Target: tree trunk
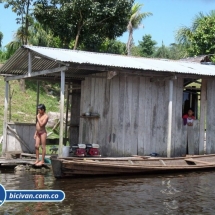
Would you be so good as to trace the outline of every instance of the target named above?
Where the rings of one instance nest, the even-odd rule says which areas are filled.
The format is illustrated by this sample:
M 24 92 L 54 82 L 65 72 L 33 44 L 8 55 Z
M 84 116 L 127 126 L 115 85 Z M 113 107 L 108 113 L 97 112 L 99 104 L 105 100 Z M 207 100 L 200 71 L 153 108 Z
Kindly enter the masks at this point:
M 24 27 L 23 26 L 24 18 L 22 14 L 22 23 L 21 30 L 22 28 L 21 37 L 21 42 L 22 44 L 20 45 L 24 45 Z
M 79 38 L 81 29 L 81 25 L 80 27 L 79 25 L 76 37 L 75 44 L 73 50 L 76 50 L 78 43 Z
M 28 43 L 28 31 L 29 23 L 29 19 L 28 14 L 29 16 L 29 10 L 30 0 L 28 0 L 27 5 L 26 11 L 25 24 L 25 44 L 23 45 L 27 45 Z
M 127 44 L 127 55 L 130 56 L 131 56 L 131 52 L 133 37 L 133 31 L 132 27 L 129 27 L 129 36 Z
M 26 88 L 25 87 L 25 79 L 20 79 L 19 82 L 20 90 L 23 92 L 25 92 Z

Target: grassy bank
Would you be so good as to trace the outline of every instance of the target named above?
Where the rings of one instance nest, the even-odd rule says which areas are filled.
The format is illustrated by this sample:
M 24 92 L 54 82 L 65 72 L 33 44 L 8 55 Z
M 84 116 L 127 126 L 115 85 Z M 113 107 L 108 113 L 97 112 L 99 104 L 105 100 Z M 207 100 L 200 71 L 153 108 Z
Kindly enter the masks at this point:
M 12 122 L 25 122 L 34 123 L 36 118 L 36 111 L 37 89 L 37 81 L 29 81 L 25 80 L 26 88 L 25 92 L 20 91 L 19 81 L 10 81 L 10 97 L 9 101 L 8 120 Z M 57 84 L 52 85 L 48 83 L 44 82 L 40 82 L 39 103 L 43 103 L 46 105 L 47 111 L 59 112 L 59 99 L 60 94 L 59 85 Z M 4 110 L 5 85 L 3 77 L 0 77 L 0 135 L 2 135 L 3 128 Z

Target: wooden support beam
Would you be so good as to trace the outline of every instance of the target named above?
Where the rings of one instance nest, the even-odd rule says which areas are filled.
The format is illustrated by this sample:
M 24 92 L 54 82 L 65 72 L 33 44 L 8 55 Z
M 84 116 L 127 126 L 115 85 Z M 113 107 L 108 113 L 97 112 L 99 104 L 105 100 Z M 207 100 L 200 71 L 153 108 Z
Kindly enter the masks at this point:
M 198 91 L 202 90 L 199 88 L 187 87 L 184 88 L 187 90 L 191 90 Z
M 32 55 L 30 49 L 28 52 L 28 77 L 31 77 L 32 69 Z
M 5 77 L 5 81 L 16 80 L 28 78 L 37 76 L 49 74 L 58 72 L 67 70 L 67 67 L 65 66 L 61 67 L 60 67 L 52 69 L 45 70 L 36 72 L 32 72 L 31 75 L 28 74 L 15 76 Z
M 5 83 L 5 94 L 4 109 L 4 116 L 3 131 L 3 140 L 2 151 L 2 155 L 4 155 L 7 149 L 7 130 L 8 116 L 7 118 L 8 113 L 8 109 L 9 93 L 9 83 L 7 80 Z
M 69 93 L 70 89 L 70 84 L 71 84 L 69 81 L 67 88 L 67 92 L 66 92 L 67 94 L 67 98 L 66 103 L 67 101 L 66 106 L 66 119 L 65 134 L 65 138 L 67 138 L 67 133 L 68 119 L 68 114 L 69 110 L 70 98 L 69 100 L 70 96 L 70 91 Z
M 172 130 L 172 108 L 173 104 L 172 106 L 173 96 L 173 80 L 171 80 L 173 79 L 169 80 L 169 97 L 168 112 L 168 123 L 167 128 L 168 126 L 167 135 L 167 157 L 171 157 L 171 142 L 172 134 L 171 136 Z
M 65 89 L 65 71 L 61 71 L 61 86 L 60 103 L 60 130 L 59 145 L 58 156 L 61 157 L 62 157 L 63 151 L 63 131 L 64 127 L 63 125 L 64 109 L 64 105 Z
M 36 106 L 36 122 L 37 124 L 37 120 L 38 108 L 37 109 L 39 102 L 39 90 L 40 84 L 38 80 L 37 82 L 37 93 Z
M 59 83 L 60 81 L 60 76 L 56 78 L 52 76 L 36 76 L 38 77 L 33 77 L 29 78 L 29 80 L 33 80 L 46 81 L 54 83 Z M 74 78 L 76 77 L 71 78 L 69 77 L 65 77 L 65 83 L 77 81 L 78 79 L 78 81 L 80 80 L 84 80 L 85 77 L 84 77 L 80 79 L 80 77 Z
M 166 76 L 156 77 L 150 78 L 150 82 L 161 82 L 171 79 L 177 79 L 177 76 L 173 75 L 168 75 L 170 76 Z
M 207 93 L 207 80 L 203 79 L 202 78 L 201 92 L 200 109 L 200 120 L 199 135 L 199 154 L 204 154 L 205 152 L 204 146 L 205 138 L 205 123 L 206 117 L 207 101 L 206 95 Z

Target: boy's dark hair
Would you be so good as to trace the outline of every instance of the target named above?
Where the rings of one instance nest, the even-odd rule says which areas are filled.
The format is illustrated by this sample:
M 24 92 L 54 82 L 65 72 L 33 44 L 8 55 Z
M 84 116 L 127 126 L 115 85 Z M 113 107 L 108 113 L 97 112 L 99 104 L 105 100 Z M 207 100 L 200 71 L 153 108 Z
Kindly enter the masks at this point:
M 188 111 L 191 110 L 193 112 L 194 112 L 193 108 L 189 108 Z
M 44 104 L 39 104 L 37 107 L 37 109 L 40 109 L 46 111 L 46 108 Z

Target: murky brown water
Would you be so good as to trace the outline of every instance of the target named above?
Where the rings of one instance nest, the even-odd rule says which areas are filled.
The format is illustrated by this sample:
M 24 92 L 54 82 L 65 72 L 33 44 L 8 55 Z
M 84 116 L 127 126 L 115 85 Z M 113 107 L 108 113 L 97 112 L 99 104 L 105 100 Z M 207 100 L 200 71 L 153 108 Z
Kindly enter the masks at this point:
M 18 203 L 9 203 L 5 202 L 0 208 L 0 215 L 7 215 L 72 215 L 124 215 L 171 215 L 186 215 L 199 214 L 197 215 L 215 214 L 215 171 L 211 172 L 203 172 L 182 174 L 145 176 L 125 177 L 91 178 L 68 179 L 56 180 L 53 176 L 51 172 L 44 175 L 39 174 L 19 173 L 8 172 L 4 174 L 3 170 L 0 176 L 0 182 L 6 189 L 13 189 L 18 190 L 27 189 L 51 189 L 64 190 L 66 197 L 62 203 Z

